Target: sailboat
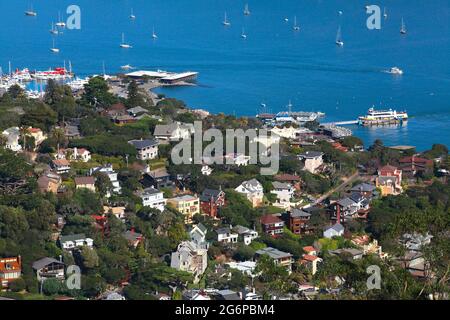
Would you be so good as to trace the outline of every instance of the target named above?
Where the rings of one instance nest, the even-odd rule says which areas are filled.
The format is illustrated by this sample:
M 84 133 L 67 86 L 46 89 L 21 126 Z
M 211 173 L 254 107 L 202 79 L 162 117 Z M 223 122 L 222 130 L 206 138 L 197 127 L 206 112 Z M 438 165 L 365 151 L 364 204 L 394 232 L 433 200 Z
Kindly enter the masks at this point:
M 154 28 L 153 26 L 152 37 L 153 39 L 157 39 L 158 37 L 156 33 L 155 32 Z
M 384 7 L 384 11 L 383 16 L 386 20 L 388 16 L 386 9 L 386 7 Z
M 227 14 L 225 11 L 224 17 L 224 21 L 221 23 L 225 26 L 230 26 L 231 24 L 227 19 Z
M 244 15 L 250 15 L 251 12 L 249 10 L 248 4 L 246 4 L 244 10 Z
M 55 47 L 55 41 L 53 38 L 53 45 L 51 49 L 50 47 L 50 51 L 54 53 L 59 53 L 60 51 L 60 49 Z
M 336 39 L 336 45 L 340 46 L 340 47 L 344 46 L 344 43 L 342 39 L 341 30 L 341 26 L 339 26 L 338 29 Z
M 298 31 L 300 30 L 300 26 L 297 25 L 297 19 L 295 15 L 294 19 L 294 23 L 293 28 L 294 31 Z
M 122 34 L 122 41 L 120 45 L 121 48 L 131 48 L 133 47 L 129 44 L 125 43 L 125 37 L 123 32 Z
M 405 34 L 407 33 L 406 27 L 404 21 L 403 17 L 402 19 L 400 33 L 404 35 Z
M 58 14 L 58 23 L 57 21 L 56 26 L 64 28 L 66 25 L 66 23 L 65 22 L 61 20 L 61 15 L 59 11 Z
M 131 13 L 129 17 L 130 17 L 130 19 L 134 20 L 136 17 L 133 12 L 133 10 L 131 7 Z
M 128 64 L 126 65 L 121 66 L 122 71 L 123 70 L 125 70 L 136 69 L 134 67 Z
M 26 12 L 25 10 L 25 15 L 28 16 L 37 16 L 37 12 L 33 10 L 33 6 L 31 5 L 29 9 Z
M 247 34 L 246 36 L 245 31 L 243 27 L 242 29 L 241 38 L 246 39 L 247 38 Z
M 54 27 L 54 23 L 52 21 L 51 28 L 49 31 L 51 34 L 57 35 L 59 33 L 58 30 Z

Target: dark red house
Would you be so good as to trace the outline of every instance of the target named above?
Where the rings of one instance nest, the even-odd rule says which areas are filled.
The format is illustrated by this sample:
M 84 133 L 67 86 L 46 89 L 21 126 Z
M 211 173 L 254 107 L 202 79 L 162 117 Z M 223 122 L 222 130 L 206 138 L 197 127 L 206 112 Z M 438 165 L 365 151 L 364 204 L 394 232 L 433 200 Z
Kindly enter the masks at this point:
M 218 213 L 219 208 L 225 205 L 225 193 L 221 189 L 217 190 L 213 189 L 206 188 L 200 196 L 200 205 L 202 213 L 211 217 L 216 218 Z
M 283 229 L 285 224 L 283 220 L 281 220 L 278 216 L 272 215 L 265 215 L 260 218 L 260 220 L 262 227 L 263 232 L 273 237 L 277 237 L 283 234 Z

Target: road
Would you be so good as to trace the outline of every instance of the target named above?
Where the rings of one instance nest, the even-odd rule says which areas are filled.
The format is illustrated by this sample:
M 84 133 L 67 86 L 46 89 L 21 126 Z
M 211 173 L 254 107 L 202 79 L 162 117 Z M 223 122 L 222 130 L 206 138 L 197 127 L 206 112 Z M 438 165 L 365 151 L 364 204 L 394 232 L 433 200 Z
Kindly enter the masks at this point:
M 318 204 L 322 202 L 328 198 L 334 193 L 340 191 L 353 182 L 359 178 L 360 178 L 359 173 L 360 172 L 357 172 L 355 173 L 338 186 L 330 190 L 319 198 L 314 202 L 314 205 Z

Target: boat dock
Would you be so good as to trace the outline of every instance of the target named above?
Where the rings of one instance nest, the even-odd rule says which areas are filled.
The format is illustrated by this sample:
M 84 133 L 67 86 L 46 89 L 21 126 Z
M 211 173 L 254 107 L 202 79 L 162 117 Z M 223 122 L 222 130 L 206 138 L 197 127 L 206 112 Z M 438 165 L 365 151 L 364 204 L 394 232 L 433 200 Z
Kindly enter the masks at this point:
M 348 125 L 352 125 L 359 124 L 359 120 L 349 120 L 347 121 L 343 121 L 327 123 L 324 123 L 321 125 L 326 126 L 337 126 Z

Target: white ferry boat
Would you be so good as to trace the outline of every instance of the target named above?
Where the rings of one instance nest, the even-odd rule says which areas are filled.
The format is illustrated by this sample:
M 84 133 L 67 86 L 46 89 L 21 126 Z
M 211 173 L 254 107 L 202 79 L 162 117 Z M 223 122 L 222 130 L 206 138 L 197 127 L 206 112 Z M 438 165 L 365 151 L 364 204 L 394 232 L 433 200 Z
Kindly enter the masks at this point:
M 399 112 L 395 110 L 390 109 L 386 110 L 376 110 L 373 108 L 369 108 L 367 115 L 358 118 L 359 124 L 365 126 L 375 125 L 394 124 L 399 124 L 408 120 L 408 115 L 406 111 L 401 111 Z

